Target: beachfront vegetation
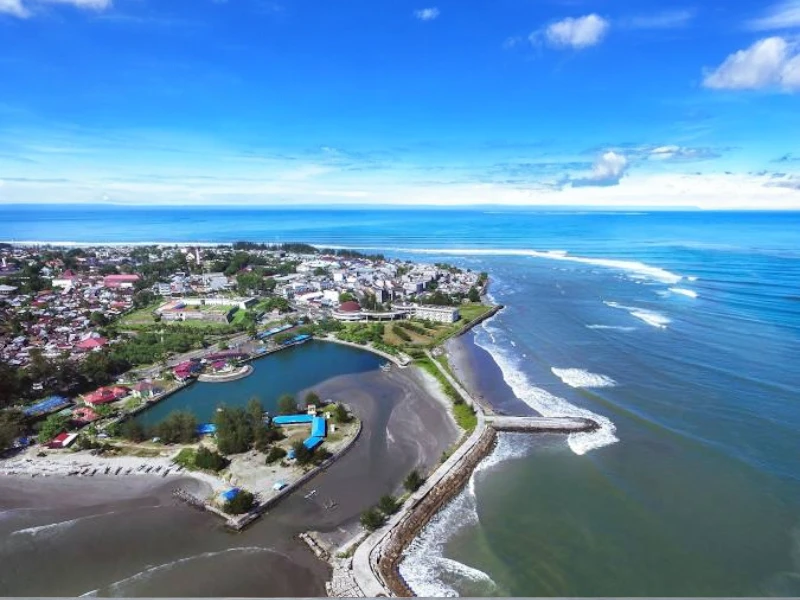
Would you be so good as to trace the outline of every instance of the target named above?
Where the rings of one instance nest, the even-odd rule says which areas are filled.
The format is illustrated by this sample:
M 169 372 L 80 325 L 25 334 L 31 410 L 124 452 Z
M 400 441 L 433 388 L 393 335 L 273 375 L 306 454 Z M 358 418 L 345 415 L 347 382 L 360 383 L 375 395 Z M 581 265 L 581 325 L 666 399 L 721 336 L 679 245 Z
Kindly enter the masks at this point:
M 361 524 L 369 531 L 374 531 L 381 527 L 385 523 L 386 519 L 385 515 L 382 512 L 375 508 L 371 508 L 361 513 L 360 520 Z
M 390 495 L 385 495 L 380 498 L 377 508 L 385 515 L 388 516 L 395 513 L 400 509 L 401 503 L 394 496 Z
M 418 470 L 414 469 L 409 474 L 405 479 L 403 483 L 404 487 L 407 491 L 412 493 L 418 490 L 425 482 L 425 478 L 420 474 Z
M 0 451 L 4 450 L 12 446 L 16 438 L 20 436 L 24 429 L 24 417 L 22 412 L 18 410 L 11 409 L 0 412 Z
M 162 443 L 169 444 L 186 444 L 194 442 L 198 436 L 197 428 L 198 424 L 195 416 L 190 411 L 173 411 L 162 421 L 155 426 L 152 431 L 153 436 L 159 438 Z
M 275 462 L 284 458 L 287 454 L 286 450 L 278 446 L 272 446 L 267 453 L 266 458 L 266 464 L 271 464 Z
M 236 495 L 230 500 L 225 503 L 223 509 L 226 513 L 234 515 L 244 514 L 253 508 L 255 501 L 254 495 L 246 490 L 240 489 Z
M 279 414 L 284 415 L 288 415 L 295 414 L 299 411 L 296 401 L 294 397 L 288 394 L 284 394 L 278 399 L 277 408 Z
M 119 431 L 120 436 L 125 439 L 135 443 L 139 443 L 142 442 L 148 438 L 148 434 L 142 423 L 135 419 L 128 419 L 120 426 Z
M 322 401 L 318 394 L 313 391 L 311 391 L 306 394 L 305 398 L 305 402 L 307 406 L 313 406 L 318 408 L 322 406 Z
M 460 428 L 468 432 L 473 431 L 477 425 L 477 416 L 474 409 L 470 405 L 465 402 L 463 398 L 442 373 L 437 366 L 426 356 L 424 357 L 415 359 L 415 363 L 437 379 L 444 393 L 449 397 L 453 404 L 453 416 Z
M 218 472 L 225 468 L 230 463 L 225 457 L 218 453 L 210 450 L 204 446 L 200 446 L 197 450 L 194 457 L 194 463 L 197 468 L 211 471 Z
M 348 412 L 346 408 L 343 404 L 337 403 L 333 411 L 333 416 L 337 423 L 344 424 L 348 423 L 352 421 L 352 416 Z
M 231 407 L 224 405 L 215 412 L 214 423 L 216 427 L 216 439 L 219 450 L 224 454 L 228 455 L 241 453 L 250 450 L 255 442 L 255 429 L 257 425 L 248 410 L 240 407 Z

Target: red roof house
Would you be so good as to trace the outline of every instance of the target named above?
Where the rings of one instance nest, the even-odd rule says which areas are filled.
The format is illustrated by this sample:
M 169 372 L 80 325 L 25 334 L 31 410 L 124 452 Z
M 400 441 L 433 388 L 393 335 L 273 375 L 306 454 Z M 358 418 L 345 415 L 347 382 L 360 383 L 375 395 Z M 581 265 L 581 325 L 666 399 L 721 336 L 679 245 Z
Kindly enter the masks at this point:
M 74 442 L 78 435 L 77 433 L 71 433 L 63 432 L 54 438 L 49 442 L 48 447 L 52 449 L 56 449 L 67 448 Z
M 83 406 L 75 409 L 72 414 L 72 421 L 78 425 L 84 425 L 92 422 L 98 419 L 100 417 L 89 406 Z
M 89 337 L 79 342 L 76 346 L 76 348 L 81 350 L 88 351 L 94 350 L 102 347 L 106 345 L 108 341 L 105 337 Z
M 339 306 L 339 310 L 343 312 L 356 312 L 361 310 L 359 303 L 351 300 L 352 301 L 347 301 L 343 303 Z
M 129 394 L 129 389 L 124 386 L 115 386 L 111 387 L 104 387 L 84 396 L 84 403 L 94 406 L 110 403 L 125 397 Z

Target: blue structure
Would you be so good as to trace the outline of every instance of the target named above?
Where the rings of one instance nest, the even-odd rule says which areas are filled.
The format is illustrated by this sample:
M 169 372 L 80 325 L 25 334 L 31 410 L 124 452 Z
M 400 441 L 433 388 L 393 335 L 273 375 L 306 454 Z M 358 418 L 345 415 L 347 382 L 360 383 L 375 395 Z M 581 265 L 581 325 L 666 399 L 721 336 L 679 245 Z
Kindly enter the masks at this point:
M 313 417 L 311 424 L 311 436 L 314 437 L 324 438 L 326 435 L 326 419 L 322 417 Z
M 23 414 L 28 417 L 35 417 L 50 413 L 67 406 L 71 404 L 69 400 L 60 396 L 51 396 L 23 409 Z
M 306 424 L 311 424 L 314 417 L 306 414 L 299 414 L 295 415 L 283 415 L 272 417 L 272 423 L 276 425 Z
M 320 445 L 323 441 L 323 437 L 316 437 L 312 436 L 304 440 L 303 444 L 308 450 L 313 450 Z
M 221 498 L 226 502 L 229 502 L 237 497 L 240 492 L 240 488 L 232 488 L 220 494 Z
M 267 338 L 288 330 L 294 327 L 294 323 L 272 328 L 261 333 L 256 336 L 260 339 L 265 339 Z
M 216 433 L 216 425 L 211 423 L 206 424 L 202 424 L 198 425 L 196 430 L 199 435 L 212 435 Z
M 311 335 L 307 334 L 301 334 L 303 335 L 298 335 L 283 342 L 282 344 L 283 346 L 300 343 L 304 342 L 311 338 Z
M 311 428 L 311 436 L 304 440 L 303 444 L 308 450 L 313 450 L 319 446 L 324 440 L 327 434 L 327 422 L 325 418 L 320 416 L 313 416 L 305 414 L 299 414 L 295 415 L 285 415 L 277 416 L 272 418 L 272 423 L 276 425 L 310 424 Z M 287 454 L 287 458 L 291 459 L 295 458 L 294 451 L 290 449 Z

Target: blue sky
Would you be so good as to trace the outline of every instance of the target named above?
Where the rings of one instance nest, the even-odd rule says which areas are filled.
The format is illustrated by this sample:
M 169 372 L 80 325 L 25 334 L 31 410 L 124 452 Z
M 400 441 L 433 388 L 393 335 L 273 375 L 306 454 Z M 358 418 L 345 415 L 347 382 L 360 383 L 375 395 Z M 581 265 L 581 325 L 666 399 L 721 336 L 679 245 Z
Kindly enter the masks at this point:
M 787 208 L 800 206 L 800 0 L 774 2 L 609 0 L 372 0 L 0 0 L 0 203 L 99 202 L 173 204 L 546 204 Z

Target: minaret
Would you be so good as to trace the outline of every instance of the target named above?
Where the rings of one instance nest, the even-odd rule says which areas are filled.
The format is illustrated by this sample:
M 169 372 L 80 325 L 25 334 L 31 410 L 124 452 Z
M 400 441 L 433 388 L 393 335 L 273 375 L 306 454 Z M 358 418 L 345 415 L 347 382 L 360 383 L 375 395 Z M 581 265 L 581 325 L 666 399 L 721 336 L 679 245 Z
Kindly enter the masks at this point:
M 201 264 L 201 259 L 199 246 L 195 248 L 195 253 L 196 263 L 197 265 Z

